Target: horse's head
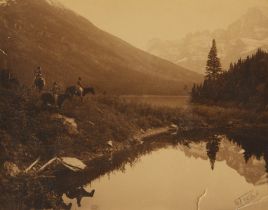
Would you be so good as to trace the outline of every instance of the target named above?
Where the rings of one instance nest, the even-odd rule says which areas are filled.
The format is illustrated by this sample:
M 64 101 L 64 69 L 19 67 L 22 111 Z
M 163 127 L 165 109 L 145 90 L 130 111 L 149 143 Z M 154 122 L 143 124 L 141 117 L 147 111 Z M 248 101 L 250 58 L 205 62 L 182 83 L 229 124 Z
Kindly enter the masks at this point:
M 87 87 L 85 88 L 84 89 L 83 96 L 84 96 L 90 93 L 94 95 L 95 95 L 95 91 L 93 87 Z
M 65 93 L 66 94 L 70 96 L 71 97 L 77 95 L 78 93 L 76 86 L 69 86 L 71 87 L 67 87 Z

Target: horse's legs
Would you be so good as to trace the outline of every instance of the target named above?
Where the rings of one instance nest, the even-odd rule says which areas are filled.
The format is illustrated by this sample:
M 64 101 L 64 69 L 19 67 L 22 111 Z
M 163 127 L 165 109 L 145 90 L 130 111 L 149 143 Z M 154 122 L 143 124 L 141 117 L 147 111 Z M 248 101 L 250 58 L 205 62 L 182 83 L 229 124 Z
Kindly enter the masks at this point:
M 83 92 L 82 90 L 79 94 L 79 96 L 82 103 L 83 101 Z

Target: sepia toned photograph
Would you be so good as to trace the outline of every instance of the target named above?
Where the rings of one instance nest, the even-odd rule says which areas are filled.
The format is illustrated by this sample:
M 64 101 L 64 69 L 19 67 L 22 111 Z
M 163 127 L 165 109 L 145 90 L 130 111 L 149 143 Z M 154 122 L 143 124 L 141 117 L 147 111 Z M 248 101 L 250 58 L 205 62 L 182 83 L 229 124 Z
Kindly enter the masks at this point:
M 0 210 L 268 210 L 268 0 L 0 0 Z

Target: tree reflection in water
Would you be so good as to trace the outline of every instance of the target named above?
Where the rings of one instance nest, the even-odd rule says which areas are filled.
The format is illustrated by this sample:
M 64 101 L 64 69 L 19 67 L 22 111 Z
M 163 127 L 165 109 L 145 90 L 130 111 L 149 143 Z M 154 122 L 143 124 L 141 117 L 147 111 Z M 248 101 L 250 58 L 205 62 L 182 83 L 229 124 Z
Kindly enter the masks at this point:
M 192 132 L 181 133 L 177 136 L 171 136 L 161 137 L 160 139 L 149 141 L 141 145 L 137 145 L 126 150 L 113 154 L 108 154 L 100 158 L 93 160 L 88 163 L 89 167 L 84 171 L 80 173 L 73 173 L 60 170 L 55 173 L 56 179 L 41 180 L 38 184 L 38 189 L 30 193 L 28 193 L 32 190 L 30 181 L 26 187 L 25 184 L 20 184 L 17 179 L 18 186 L 23 185 L 23 191 L 10 190 L 5 190 L 5 194 L 0 194 L 0 203 L 6 202 L 3 207 L 7 209 L 13 209 L 14 203 L 20 201 L 23 205 L 23 209 L 42 209 L 52 207 L 70 208 L 70 205 L 64 204 L 62 197 L 63 194 L 70 194 L 70 192 L 77 192 L 77 189 L 82 189 L 82 186 L 87 185 L 96 179 L 115 170 L 124 171 L 127 164 L 131 166 L 135 165 L 141 157 L 156 150 L 172 146 L 176 147 L 180 145 L 186 148 L 191 148 L 191 144 L 205 144 L 205 152 L 210 162 L 212 171 L 215 167 L 216 160 L 224 157 L 218 157 L 218 153 L 221 152 L 221 148 L 225 146 L 224 142 L 227 141 L 231 143 L 226 146 L 235 145 L 244 153 L 239 155 L 244 157 L 245 165 L 252 157 L 256 157 L 259 161 L 262 157 L 265 162 L 266 173 L 268 170 L 268 146 L 267 142 L 268 133 L 266 130 L 246 129 L 239 129 L 241 130 L 229 131 L 208 131 L 204 130 Z M 85 195 L 89 194 L 87 193 L 78 196 L 78 202 Z M 234 153 L 233 158 L 237 158 Z M 8 188 L 6 185 L 4 189 Z M 223 141 L 223 137 L 226 139 Z
M 215 135 L 211 140 L 210 138 L 206 145 L 207 153 L 207 155 L 209 158 L 211 166 L 211 169 L 214 170 L 214 166 L 216 158 L 217 152 L 219 151 L 219 147 L 220 141 L 219 137 Z
M 257 128 L 253 128 L 255 129 L 240 129 L 235 131 L 231 131 L 226 134 L 227 137 L 230 141 L 235 143 L 244 150 L 244 158 L 246 162 L 252 157 L 256 157 L 259 160 L 263 157 L 265 161 L 266 165 L 265 164 L 266 172 L 268 172 L 268 131 L 265 129 Z

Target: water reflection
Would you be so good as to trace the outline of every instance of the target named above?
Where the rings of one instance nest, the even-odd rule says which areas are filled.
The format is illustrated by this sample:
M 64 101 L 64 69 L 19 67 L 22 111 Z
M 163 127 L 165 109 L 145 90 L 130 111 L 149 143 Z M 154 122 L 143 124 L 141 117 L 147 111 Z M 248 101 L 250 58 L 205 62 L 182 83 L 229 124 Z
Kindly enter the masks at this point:
M 48 205 L 52 195 L 57 201 L 57 206 L 66 209 L 81 207 L 81 209 L 99 209 L 103 210 L 134 209 L 145 210 L 196 209 L 196 199 L 206 188 L 209 194 L 202 203 L 203 209 L 212 210 L 223 209 L 227 210 L 239 208 L 235 202 L 242 195 L 253 189 L 258 191 L 261 197 L 268 194 L 267 186 L 268 158 L 268 146 L 267 141 L 268 131 L 262 129 L 258 130 L 241 129 L 234 131 L 200 131 L 181 133 L 175 137 L 168 136 L 164 138 L 131 147 L 128 150 L 104 156 L 88 163 L 89 167 L 86 171 L 78 174 L 60 170 L 55 173 L 56 179 L 44 179 L 41 184 L 47 188 L 44 192 L 32 193 L 29 199 L 24 198 L 27 186 L 22 187 L 22 192 L 17 196 L 9 196 L 7 189 L 5 196 L 0 194 L 0 199 L 5 201 L 9 210 L 14 202 L 11 198 L 19 200 L 26 205 L 26 209 L 43 209 L 52 207 Z M 96 189 L 96 194 L 92 199 L 93 193 L 92 188 Z M 47 195 L 47 190 L 52 193 Z M 30 201 L 25 204 L 24 200 Z M 260 210 L 266 209 L 261 207 Z
M 266 174 L 266 163 L 264 157 L 258 157 L 254 155 L 247 158 L 245 158 L 250 150 L 246 149 L 242 147 L 237 142 L 231 141 L 225 136 L 221 135 L 217 135 L 214 139 L 210 140 L 207 142 L 192 142 L 187 146 L 179 146 L 181 150 L 185 153 L 185 155 L 189 157 L 200 158 L 204 160 L 207 160 L 207 164 L 210 164 L 212 170 L 218 166 L 216 165 L 224 161 L 227 165 L 227 166 L 235 170 L 239 174 L 245 178 L 248 183 L 257 184 L 261 178 L 263 178 Z
M 236 144 L 244 150 L 244 158 L 246 162 L 252 157 L 256 157 L 259 161 L 262 157 L 265 161 L 265 164 L 266 172 L 268 172 L 268 131 L 265 129 L 255 128 L 254 130 L 246 129 L 241 129 L 238 131 L 233 131 L 228 133 L 227 136 L 228 139 Z
M 91 192 L 86 191 L 83 186 L 81 186 L 75 189 L 71 189 L 73 190 L 66 192 L 66 197 L 70 199 L 76 199 L 76 200 L 78 207 L 81 207 L 81 204 L 82 198 L 91 197 L 93 197 L 95 192 L 94 188 Z M 66 205 L 69 207 L 70 206 L 71 208 L 71 205 L 70 204 Z
M 221 141 L 219 137 L 218 136 L 214 136 L 214 138 L 208 140 L 207 144 L 206 142 L 207 155 L 210 161 L 212 171 L 214 169 L 215 159 L 216 161 L 216 156 L 219 150 L 220 141 Z
M 133 157 L 131 164 L 124 164 L 124 173 L 116 172 L 108 177 L 104 176 L 99 179 L 94 181 L 88 186 L 96 187 L 99 195 L 91 201 L 84 203 L 84 209 L 99 209 L 103 210 L 107 209 L 111 210 L 116 209 L 164 210 L 171 209 L 196 209 L 196 200 L 200 194 L 206 190 L 208 194 L 202 204 L 203 209 L 211 210 L 230 209 L 237 209 L 242 206 L 244 209 L 265 210 L 268 205 L 268 199 L 263 199 L 268 195 L 267 180 L 267 160 L 265 157 L 267 150 L 265 139 L 266 132 L 262 136 L 255 135 L 249 136 L 250 132 L 240 131 L 218 132 L 212 132 L 205 135 L 181 137 L 164 142 L 152 143 L 141 147 Z M 109 193 L 116 188 L 112 195 Z

